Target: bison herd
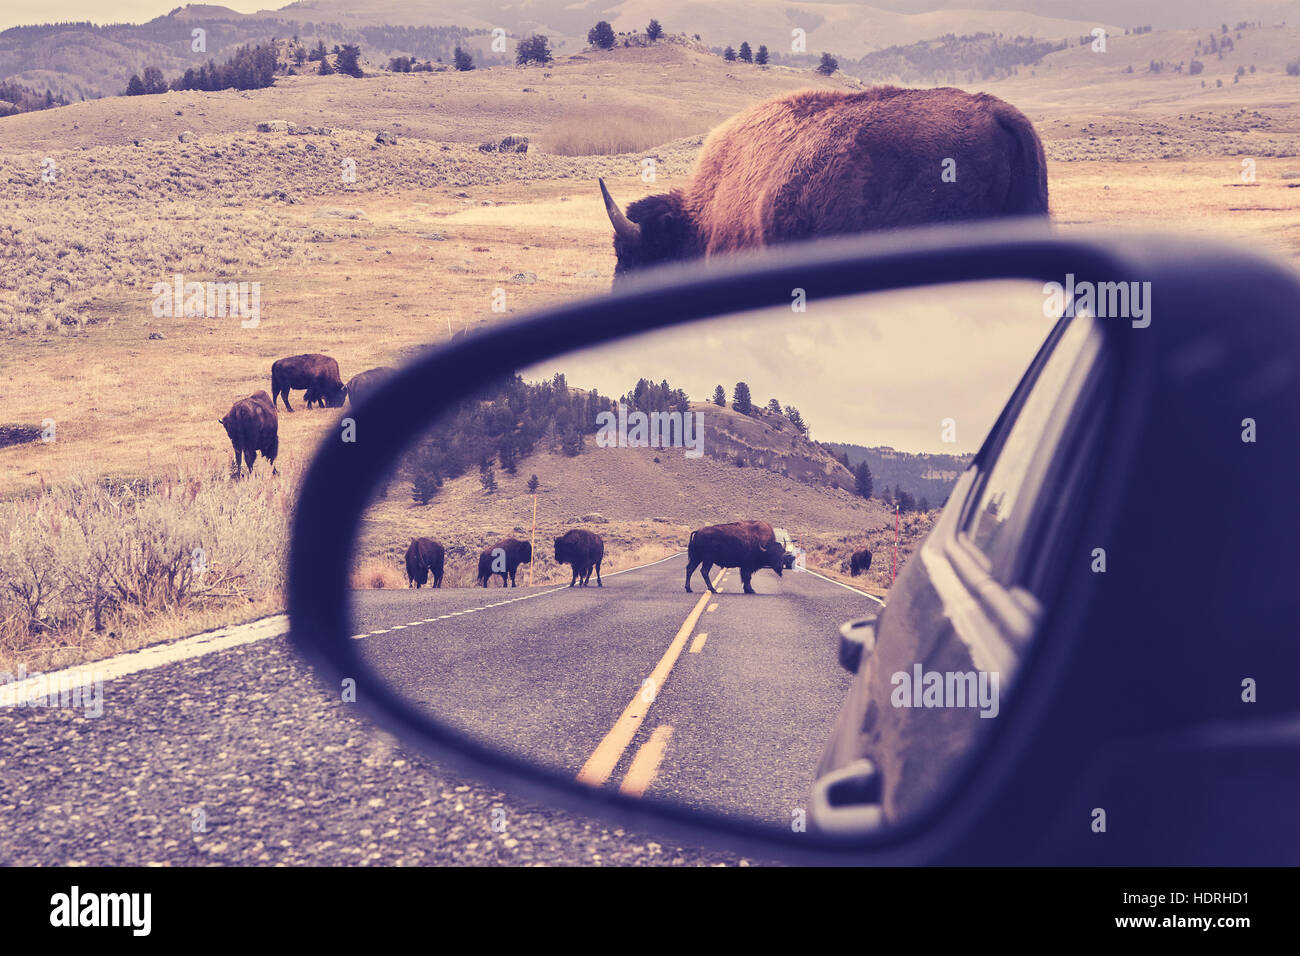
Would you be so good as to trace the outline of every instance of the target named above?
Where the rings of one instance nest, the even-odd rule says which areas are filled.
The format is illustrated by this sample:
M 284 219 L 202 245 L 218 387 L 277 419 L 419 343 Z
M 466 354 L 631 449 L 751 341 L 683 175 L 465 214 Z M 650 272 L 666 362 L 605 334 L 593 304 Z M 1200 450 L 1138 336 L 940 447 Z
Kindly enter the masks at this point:
M 573 575 L 570 585 L 587 586 L 593 569 L 596 573 L 598 587 L 603 587 L 599 570 L 603 557 L 604 545 L 600 535 L 581 529 L 572 529 L 554 540 L 556 563 L 572 565 Z M 487 588 L 492 577 L 500 574 L 502 586 L 517 586 L 516 573 L 522 565 L 532 563 L 532 544 L 509 536 L 480 551 L 478 560 L 476 584 Z M 433 575 L 433 587 L 440 588 L 444 574 L 445 547 L 439 542 L 423 537 L 412 539 L 405 556 L 408 585 L 420 589 Z
M 278 453 L 278 402 L 283 401 L 285 412 L 294 412 L 289 399 L 291 390 L 303 390 L 307 407 L 341 408 L 346 398 L 355 409 L 363 398 L 395 370 L 385 366 L 361 372 L 344 384 L 341 378 L 337 361 L 328 355 L 309 353 L 279 359 L 271 366 L 271 393 L 260 391 L 237 401 L 219 422 L 225 429 L 234 450 L 236 472 L 242 476 L 241 457 L 250 475 L 259 451 L 271 463 L 273 475 L 277 473 L 273 464 Z
M 757 570 L 768 568 L 781 577 L 785 564 L 785 549 L 777 539 L 771 525 L 763 521 L 747 520 L 701 528 L 692 532 L 689 539 L 685 590 L 691 593 L 690 579 L 698 567 L 710 592 L 717 593 L 709 576 L 714 567 L 739 569 L 745 594 L 754 594 L 751 578 Z M 600 535 L 584 529 L 572 529 L 554 540 L 554 553 L 556 564 L 569 564 L 572 571 L 570 586 L 587 586 L 594 570 L 599 588 L 604 586 L 599 572 L 604 556 L 604 543 Z M 516 573 L 520 566 L 532 562 L 532 545 L 507 536 L 479 553 L 476 584 L 486 588 L 493 576 L 500 575 L 502 586 L 516 586 Z M 444 570 L 445 547 L 439 542 L 423 537 L 412 539 L 405 556 L 408 585 L 419 589 L 433 576 L 433 587 L 441 587 Z M 870 552 L 863 548 L 852 556 L 853 576 L 870 567 Z

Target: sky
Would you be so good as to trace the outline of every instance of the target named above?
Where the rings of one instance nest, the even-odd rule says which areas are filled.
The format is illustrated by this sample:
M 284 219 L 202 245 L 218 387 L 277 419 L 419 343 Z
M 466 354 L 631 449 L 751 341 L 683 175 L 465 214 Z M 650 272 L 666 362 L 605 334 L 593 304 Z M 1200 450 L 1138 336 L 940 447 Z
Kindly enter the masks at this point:
M 0 4 L 0 29 L 43 22 L 91 21 L 97 24 L 130 22 L 143 23 L 168 13 L 177 7 L 185 5 L 185 0 L 46 0 L 38 5 L 25 4 L 15 0 L 3 0 Z M 291 0 L 219 0 L 215 5 L 223 6 L 242 13 L 250 13 L 265 9 L 275 9 L 285 5 Z
M 723 384 L 729 401 L 737 381 L 749 384 L 754 402 L 765 405 L 771 397 L 799 409 L 814 439 L 893 448 L 911 452 L 961 453 L 975 452 L 1053 324 L 1044 314 L 1042 284 L 1002 282 L 960 285 L 809 303 L 805 314 L 786 309 L 713 319 L 545 361 L 521 374 L 531 382 L 563 371 L 569 385 L 616 397 L 629 391 L 641 376 L 685 389 L 693 401 L 709 401 L 716 385 Z M 943 420 L 953 419 L 956 442 L 943 441 Z

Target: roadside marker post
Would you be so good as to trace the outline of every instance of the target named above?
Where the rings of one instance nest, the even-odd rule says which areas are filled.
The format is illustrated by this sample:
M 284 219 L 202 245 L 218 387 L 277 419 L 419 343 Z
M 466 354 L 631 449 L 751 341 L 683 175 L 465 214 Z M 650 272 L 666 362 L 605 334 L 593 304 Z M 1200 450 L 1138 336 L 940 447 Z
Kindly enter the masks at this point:
M 896 579 L 897 567 L 897 554 L 899 534 L 899 513 L 898 506 L 896 503 L 896 530 L 893 553 L 893 570 L 891 576 L 891 586 Z
M 530 572 L 529 579 L 529 587 L 533 586 L 533 571 L 535 564 L 535 538 L 536 524 L 537 502 L 537 495 L 534 493 L 534 503 L 532 527 L 530 538 L 530 551 L 534 552 L 534 560 L 530 560 L 529 565 Z

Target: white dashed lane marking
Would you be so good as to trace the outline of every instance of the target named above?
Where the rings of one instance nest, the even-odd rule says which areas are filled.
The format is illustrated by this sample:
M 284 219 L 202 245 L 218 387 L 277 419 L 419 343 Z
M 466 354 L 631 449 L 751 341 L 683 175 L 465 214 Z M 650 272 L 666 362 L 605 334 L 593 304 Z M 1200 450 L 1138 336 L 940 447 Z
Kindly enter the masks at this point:
M 470 614 L 527 600 L 570 589 L 568 585 L 562 585 L 550 589 L 474 608 L 453 612 L 418 622 L 402 625 L 396 625 L 363 633 L 352 635 L 352 640 L 360 640 L 368 637 L 375 636 L 410 627 L 416 627 L 461 615 Z M 606 574 L 605 577 L 611 577 L 659 564 L 680 556 L 684 552 L 678 552 L 660 560 Z

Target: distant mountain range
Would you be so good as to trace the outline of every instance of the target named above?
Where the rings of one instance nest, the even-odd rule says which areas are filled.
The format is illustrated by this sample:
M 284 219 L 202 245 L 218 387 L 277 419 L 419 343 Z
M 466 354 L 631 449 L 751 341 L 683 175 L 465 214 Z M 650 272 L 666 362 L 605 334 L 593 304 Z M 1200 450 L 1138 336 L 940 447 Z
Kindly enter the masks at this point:
M 872 473 L 873 483 L 873 497 L 880 497 L 885 488 L 906 490 L 919 504 L 924 498 L 931 507 L 938 507 L 947 499 L 959 476 L 970 464 L 973 454 L 956 455 L 900 452 L 888 446 L 868 447 L 853 444 L 821 442 L 836 455 L 846 455 L 852 468 L 865 459 Z
M 775 63 L 806 66 L 826 50 L 840 59 L 845 70 L 863 78 L 925 76 L 983 79 L 1007 74 L 1018 64 L 1033 63 L 1041 45 L 1086 36 L 1097 25 L 1116 32 L 1139 24 L 1163 28 L 1216 25 L 1221 22 L 1300 20 L 1300 0 L 934 0 L 875 0 L 865 3 L 800 0 L 723 0 L 705 5 L 692 0 L 301 0 L 278 9 L 245 15 L 219 5 L 191 4 L 142 24 L 63 23 L 14 27 L 0 32 L 0 77 L 43 97 L 46 90 L 72 101 L 122 93 L 128 78 L 151 64 L 170 77 L 212 59 L 222 63 L 241 45 L 294 36 L 361 45 L 364 61 L 378 67 L 398 55 L 448 62 L 457 43 L 472 51 L 479 66 L 513 63 L 514 41 L 534 31 L 549 35 L 555 53 L 575 53 L 585 48 L 587 30 L 602 18 L 619 31 L 641 31 L 655 17 L 668 33 L 684 34 L 711 46 L 767 45 Z M 206 52 L 191 52 L 191 31 L 198 26 L 206 31 Z M 987 39 L 943 50 L 938 38 L 972 38 Z M 505 30 L 505 48 L 492 49 L 493 30 Z M 939 75 L 927 70 L 937 57 L 952 67 Z

